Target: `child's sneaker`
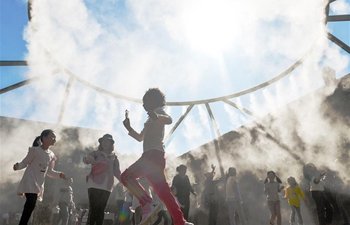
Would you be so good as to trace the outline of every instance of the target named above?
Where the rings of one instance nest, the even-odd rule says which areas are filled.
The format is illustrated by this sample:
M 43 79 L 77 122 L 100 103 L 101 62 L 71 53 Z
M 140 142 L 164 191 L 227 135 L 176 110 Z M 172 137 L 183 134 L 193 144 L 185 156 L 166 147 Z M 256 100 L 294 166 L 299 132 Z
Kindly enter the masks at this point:
M 185 222 L 184 225 L 195 225 L 193 223 L 189 222 Z
M 142 207 L 142 222 L 141 220 L 140 225 L 147 225 L 152 220 L 153 216 L 157 214 L 161 209 L 161 204 L 158 202 L 153 201 L 150 203 L 146 203 L 144 207 Z

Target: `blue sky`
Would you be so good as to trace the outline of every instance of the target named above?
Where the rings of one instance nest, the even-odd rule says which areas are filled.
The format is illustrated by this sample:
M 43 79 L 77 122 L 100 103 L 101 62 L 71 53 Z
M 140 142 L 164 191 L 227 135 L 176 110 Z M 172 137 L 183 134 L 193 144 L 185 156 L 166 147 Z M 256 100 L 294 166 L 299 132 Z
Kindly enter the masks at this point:
M 76 0 L 67 2 L 53 1 L 49 3 L 38 0 L 34 7 L 36 34 L 28 29 L 27 4 L 22 0 L 2 0 L 1 5 L 0 60 L 28 60 L 39 61 L 44 59 L 43 46 L 47 48 L 54 60 L 84 79 L 111 92 L 140 99 L 145 90 L 151 86 L 157 86 L 166 92 L 168 101 L 172 102 L 212 98 L 230 94 L 249 88 L 272 78 L 282 72 L 305 54 L 313 43 L 317 42 L 317 47 L 307 59 L 304 64 L 277 83 L 266 88 L 231 100 L 258 114 L 263 115 L 282 106 L 295 99 L 323 85 L 319 75 L 324 66 L 329 65 L 336 69 L 338 78 L 350 72 L 349 55 L 330 42 L 321 37 L 323 29 L 319 22 L 322 17 L 319 1 L 311 1 L 302 6 L 295 3 L 268 1 L 263 4 L 252 1 L 187 1 L 168 2 L 156 1 L 140 4 L 129 1 L 104 1 L 102 5 L 93 0 L 82 1 Z M 140 153 L 140 145 L 125 141 L 126 133 L 121 125 L 124 109 L 129 108 L 132 122 L 136 128 L 141 129 L 142 123 L 146 118 L 141 106 L 134 103 L 114 99 L 97 93 L 75 81 L 62 123 L 66 125 L 86 127 L 111 131 L 121 140 L 120 149 L 133 148 L 132 152 Z M 56 123 L 68 76 L 62 72 L 37 84 L 27 86 L 1 96 L 1 116 L 7 116 Z M 204 105 L 195 106 L 174 134 L 168 147 L 173 154 L 178 155 L 213 139 L 215 135 Z M 252 117 L 220 102 L 210 104 L 222 134 L 251 121 Z M 1 88 L 34 76 L 48 73 L 58 64 L 41 67 L 0 67 L 1 79 Z M 327 29 L 345 43 L 350 44 L 350 22 L 333 22 L 327 24 Z M 331 15 L 350 14 L 350 1 L 339 0 L 331 4 Z M 176 106 L 166 108 L 176 122 L 187 107 Z M 50 109 L 48 114 L 43 112 L 44 106 L 34 104 L 41 99 Z M 20 106 L 13 106 L 14 99 Z

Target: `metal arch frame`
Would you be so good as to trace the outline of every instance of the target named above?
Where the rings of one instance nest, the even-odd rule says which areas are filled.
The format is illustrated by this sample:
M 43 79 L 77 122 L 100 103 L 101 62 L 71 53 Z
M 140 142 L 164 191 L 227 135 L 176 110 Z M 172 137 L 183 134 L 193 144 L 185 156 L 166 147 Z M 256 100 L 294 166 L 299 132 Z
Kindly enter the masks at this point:
M 251 88 L 232 94 L 215 98 L 194 101 L 172 102 L 167 102 L 167 106 L 187 106 L 187 110 L 183 114 L 177 121 L 165 138 L 165 142 L 167 142 L 178 127 L 195 105 L 205 104 L 209 116 L 218 138 L 220 136 L 220 132 L 213 114 L 210 108 L 210 103 L 221 102 L 225 103 L 253 117 L 257 117 L 256 114 L 241 106 L 239 106 L 231 101 L 229 99 L 248 94 L 263 88 L 271 84 L 276 82 L 289 74 L 300 65 L 302 64 L 305 59 L 312 51 L 315 46 L 314 42 L 305 54 L 285 71 L 273 78 L 265 82 Z M 96 86 L 76 75 L 68 69 L 58 63 L 62 69 L 55 70 L 51 74 L 55 74 L 62 71 L 69 76 L 66 89 L 57 123 L 60 124 L 64 115 L 67 102 L 73 82 L 76 81 L 96 91 L 115 98 L 132 102 L 141 103 L 140 99 L 133 98 L 117 94 Z M 328 1 L 325 7 L 325 12 L 326 18 L 324 22 L 326 26 L 328 22 L 339 22 L 350 21 L 350 15 L 339 15 L 329 16 L 329 5 L 336 0 L 328 0 Z M 2 94 L 39 80 L 44 77 L 37 76 L 4 88 L 0 89 L 0 94 Z M 350 54 L 350 46 L 343 42 L 332 34 L 328 32 L 327 35 L 328 39 Z M 0 61 L 0 66 L 28 66 L 28 61 Z M 28 20 L 31 21 L 32 17 L 31 13 L 33 0 L 28 0 Z

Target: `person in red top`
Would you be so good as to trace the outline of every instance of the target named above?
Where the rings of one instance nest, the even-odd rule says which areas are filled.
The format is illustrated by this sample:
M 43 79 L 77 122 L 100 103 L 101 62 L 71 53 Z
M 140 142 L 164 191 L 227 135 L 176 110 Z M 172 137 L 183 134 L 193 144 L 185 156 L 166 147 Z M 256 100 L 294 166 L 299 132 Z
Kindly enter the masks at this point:
M 145 177 L 151 184 L 155 192 L 163 203 L 164 203 L 173 219 L 175 225 L 193 225 L 192 223 L 186 222 L 180 208 L 176 202 L 165 177 L 165 162 L 164 153 L 165 153 L 163 140 L 164 136 L 164 126 L 172 123 L 172 118 L 163 111 L 165 104 L 165 95 L 157 88 L 150 88 L 143 97 L 143 106 L 149 117 L 145 123 L 142 131 L 138 133 L 131 127 L 130 120 L 127 115 L 123 123 L 125 127 L 128 131 L 130 136 L 139 141 L 143 141 L 143 153 L 140 159 L 139 159 L 121 174 L 121 181 L 135 197 L 139 200 L 143 213 L 140 225 L 147 225 L 152 219 L 161 209 L 161 203 L 154 201 L 137 180 L 137 178 Z

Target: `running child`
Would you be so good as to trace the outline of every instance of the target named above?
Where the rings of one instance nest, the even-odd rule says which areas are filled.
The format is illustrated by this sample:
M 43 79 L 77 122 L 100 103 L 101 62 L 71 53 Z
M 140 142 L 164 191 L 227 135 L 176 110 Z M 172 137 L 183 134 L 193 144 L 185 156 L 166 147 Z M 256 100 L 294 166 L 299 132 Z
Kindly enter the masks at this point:
M 185 220 L 180 208 L 176 202 L 165 177 L 165 160 L 164 156 L 165 152 L 163 140 L 164 136 L 164 126 L 172 123 L 172 118 L 164 112 L 164 107 L 166 102 L 164 93 L 157 88 L 149 88 L 143 97 L 143 106 L 149 117 L 145 123 L 143 130 L 139 133 L 132 128 L 128 117 L 122 122 L 128 131 L 130 136 L 140 142 L 143 141 L 143 154 L 138 160 L 123 172 L 121 176 L 121 181 L 139 201 L 142 208 L 143 215 L 140 225 L 146 225 L 151 221 L 153 216 L 157 214 L 161 209 L 161 203 L 154 201 L 137 180 L 137 178 L 145 177 L 149 181 L 155 192 L 164 203 L 173 219 L 175 225 L 194 225 Z
M 295 215 L 296 213 L 298 217 L 298 221 L 299 225 L 301 225 L 303 224 L 303 220 L 301 215 L 300 206 L 300 201 L 299 197 L 303 199 L 305 202 L 305 196 L 303 192 L 296 181 L 294 177 L 289 177 L 287 180 L 287 181 L 289 185 L 286 189 L 284 197 L 285 198 L 287 199 L 291 209 L 290 219 L 290 223 L 291 225 L 295 225 Z

